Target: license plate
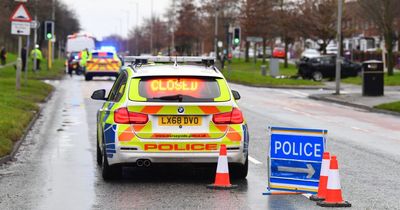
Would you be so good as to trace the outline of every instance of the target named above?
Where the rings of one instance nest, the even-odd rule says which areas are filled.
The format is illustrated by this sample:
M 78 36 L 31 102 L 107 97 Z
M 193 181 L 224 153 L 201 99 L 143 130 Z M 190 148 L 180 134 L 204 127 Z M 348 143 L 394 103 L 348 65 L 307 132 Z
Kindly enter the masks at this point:
M 200 126 L 202 122 L 202 118 L 199 116 L 159 116 L 158 121 L 158 125 L 161 126 Z

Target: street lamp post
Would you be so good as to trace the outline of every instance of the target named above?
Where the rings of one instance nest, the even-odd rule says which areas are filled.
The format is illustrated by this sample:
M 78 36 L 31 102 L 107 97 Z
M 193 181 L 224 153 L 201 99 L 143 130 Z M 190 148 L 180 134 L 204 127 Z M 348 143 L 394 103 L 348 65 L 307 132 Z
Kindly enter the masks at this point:
M 129 10 L 122 10 L 126 13 L 127 19 L 127 23 L 126 28 L 127 26 L 126 31 L 127 29 L 126 36 L 127 38 L 126 43 L 126 47 L 125 51 L 129 52 L 130 50 L 129 51 L 130 45 L 129 47 L 130 43 L 129 38 L 129 34 L 130 18 L 130 14 Z
M 153 23 L 154 25 L 153 18 L 153 0 L 151 0 L 151 24 L 150 22 L 151 26 L 150 41 L 150 54 L 153 54 Z
M 138 28 L 139 24 L 138 25 L 139 17 L 139 6 L 138 2 L 134 2 L 136 3 L 136 29 Z M 138 37 L 135 37 L 135 42 L 136 54 L 138 57 L 139 53 L 138 40 Z
M 338 95 L 340 95 L 340 89 L 341 71 L 341 38 L 341 30 L 342 12 L 342 8 L 343 10 L 342 3 L 343 3 L 342 0 L 339 0 L 338 3 L 338 10 L 337 29 L 337 48 L 336 67 L 336 90 L 335 94 Z
M 218 17 L 219 9 L 217 4 L 215 12 L 215 28 L 214 43 L 214 50 L 216 58 L 218 61 L 217 57 L 218 59 Z

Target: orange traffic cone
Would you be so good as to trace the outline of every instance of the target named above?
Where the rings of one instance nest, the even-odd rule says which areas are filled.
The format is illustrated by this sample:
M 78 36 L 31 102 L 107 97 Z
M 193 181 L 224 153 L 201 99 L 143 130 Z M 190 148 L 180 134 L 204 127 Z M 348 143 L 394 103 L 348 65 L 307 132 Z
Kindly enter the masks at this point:
M 338 167 L 338 162 L 336 158 L 336 156 L 332 156 L 331 159 L 330 163 L 330 167 L 328 175 L 327 191 L 325 199 L 325 201 L 319 201 L 318 200 L 317 205 L 324 207 L 351 207 L 351 204 L 348 202 L 343 200 L 342 195 L 340 181 L 340 177 Z
M 330 163 L 330 156 L 329 152 L 324 152 L 321 166 L 320 174 L 320 178 L 319 182 L 318 191 L 317 195 L 312 195 L 310 198 L 310 200 L 317 201 L 321 201 L 325 199 L 327 191 L 328 173 L 329 173 Z
M 226 145 L 221 145 L 220 150 L 217 166 L 216 176 L 215 179 L 215 183 L 213 184 L 208 185 L 207 188 L 214 189 L 230 189 L 235 188 L 238 186 L 230 184 L 230 179 L 228 165 L 227 152 Z

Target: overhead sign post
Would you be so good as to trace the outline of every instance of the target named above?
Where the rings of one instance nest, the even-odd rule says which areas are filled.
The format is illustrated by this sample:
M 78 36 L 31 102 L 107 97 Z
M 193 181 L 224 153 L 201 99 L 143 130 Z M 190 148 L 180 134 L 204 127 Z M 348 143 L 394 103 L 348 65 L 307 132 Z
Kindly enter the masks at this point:
M 327 130 L 311 129 L 284 128 L 282 127 L 270 127 L 269 130 L 270 139 L 268 163 L 269 163 L 268 184 L 268 190 L 286 191 L 308 193 L 316 193 L 318 190 L 319 179 L 323 152 L 325 151 Z
M 16 35 L 18 35 L 18 57 L 17 61 L 16 82 L 16 89 L 20 91 L 21 83 L 21 75 L 22 61 L 21 57 L 22 41 L 22 36 L 29 36 L 30 34 L 30 30 L 31 24 L 29 23 L 33 20 L 32 19 L 26 8 L 24 4 L 22 4 L 26 2 L 21 0 L 22 3 L 19 4 L 12 14 L 10 18 L 11 23 L 11 34 Z

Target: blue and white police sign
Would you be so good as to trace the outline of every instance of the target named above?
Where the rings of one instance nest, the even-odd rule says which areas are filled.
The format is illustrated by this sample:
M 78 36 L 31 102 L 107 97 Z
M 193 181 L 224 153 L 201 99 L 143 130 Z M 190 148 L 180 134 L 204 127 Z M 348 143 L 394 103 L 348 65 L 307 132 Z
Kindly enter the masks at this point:
M 327 130 L 311 129 L 286 128 L 280 127 L 269 127 L 270 142 L 269 149 L 269 181 L 268 186 L 269 190 L 279 190 L 301 192 L 312 193 L 316 193 L 318 190 L 319 179 L 323 153 L 325 149 Z

